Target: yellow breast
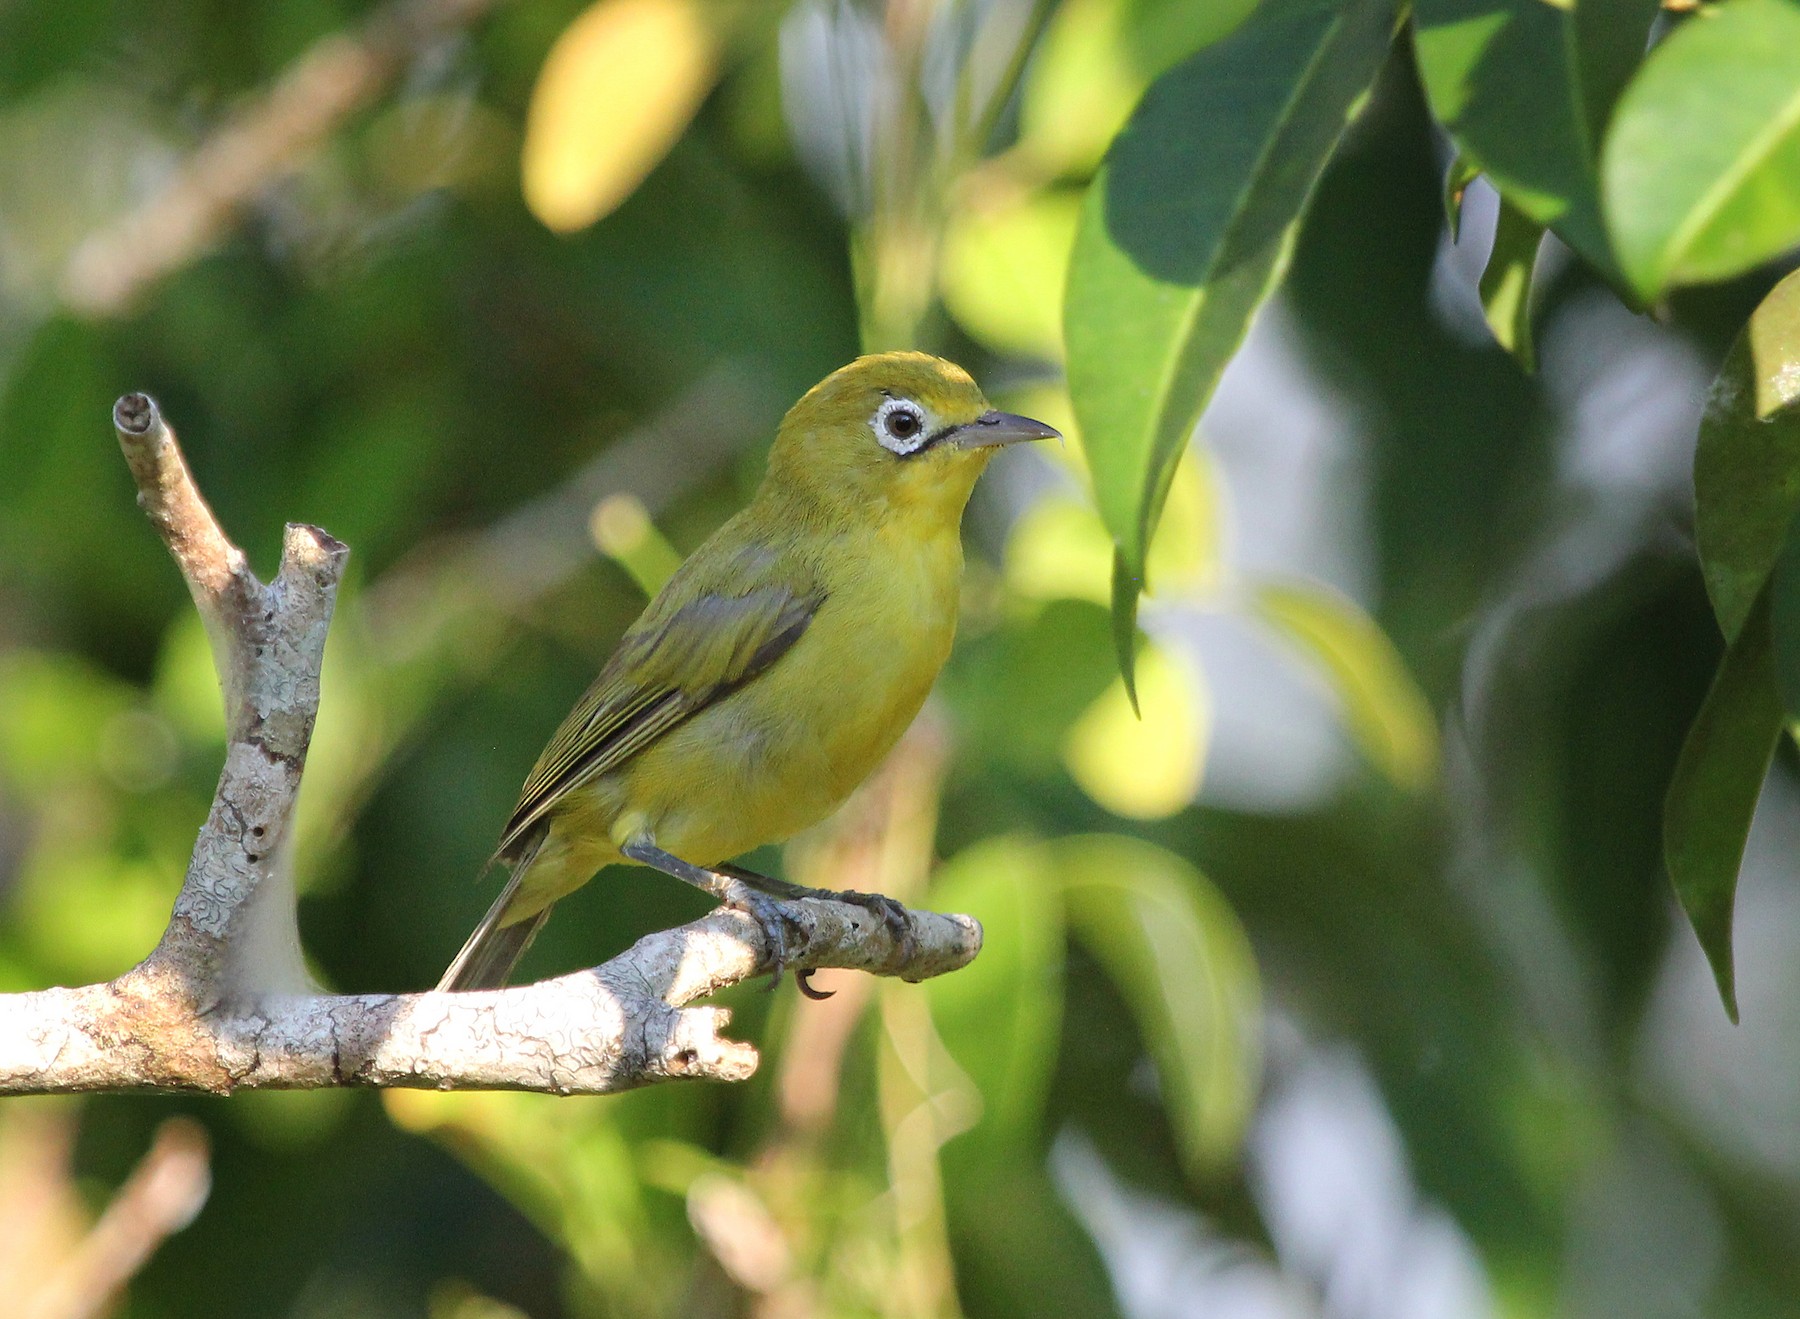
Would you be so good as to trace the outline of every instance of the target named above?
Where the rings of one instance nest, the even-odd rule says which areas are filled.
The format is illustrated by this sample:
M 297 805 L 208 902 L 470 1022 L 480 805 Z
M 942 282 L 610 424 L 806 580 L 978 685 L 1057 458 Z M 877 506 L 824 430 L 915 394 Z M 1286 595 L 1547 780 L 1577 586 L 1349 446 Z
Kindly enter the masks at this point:
M 825 601 L 793 649 L 746 687 L 676 729 L 640 755 L 620 774 L 611 836 L 620 843 L 633 832 L 648 831 L 661 847 L 698 864 L 710 865 L 789 836 L 825 818 L 871 772 L 917 715 L 950 649 L 955 627 L 961 572 L 960 542 L 954 532 L 920 541 L 877 526 L 820 556 L 831 565 Z

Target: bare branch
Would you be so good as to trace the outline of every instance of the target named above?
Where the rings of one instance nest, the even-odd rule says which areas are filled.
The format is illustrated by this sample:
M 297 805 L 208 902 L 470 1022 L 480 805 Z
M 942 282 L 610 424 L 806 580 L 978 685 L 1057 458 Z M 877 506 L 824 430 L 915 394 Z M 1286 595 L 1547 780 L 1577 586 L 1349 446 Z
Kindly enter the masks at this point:
M 110 983 L 0 996 L 0 1094 L 125 1089 L 230 1090 L 345 1085 L 499 1088 L 596 1095 L 674 1078 L 744 1079 L 758 1064 L 754 1048 L 721 1036 L 730 1014 L 693 1001 L 769 971 L 773 957 L 755 920 L 725 909 L 677 930 L 652 934 L 599 968 L 520 988 L 460 994 L 332 995 L 315 991 L 301 965 L 289 867 L 291 822 L 319 700 L 319 668 L 347 548 L 315 527 L 289 525 L 279 573 L 267 586 L 258 581 L 200 496 L 172 432 L 147 396 L 129 395 L 114 409 L 120 440 L 147 512 L 181 568 L 211 634 L 227 707 L 228 744 L 217 792 L 162 940 L 146 961 Z M 780 905 L 790 928 L 787 963 L 795 969 L 842 968 L 918 980 L 962 967 L 980 951 L 981 927 L 969 917 L 909 911 L 910 940 L 897 943 L 886 925 L 861 906 L 810 898 Z
M 98 316 L 121 314 L 149 286 L 186 264 L 224 232 L 238 211 L 274 182 L 295 169 L 348 117 L 372 101 L 412 56 L 432 40 L 476 20 L 495 0 L 393 0 L 373 13 L 355 33 L 334 33 L 318 40 L 290 64 L 270 89 L 202 144 L 159 192 L 111 228 L 89 237 L 76 250 L 63 277 L 63 298 L 75 311 Z
M 563 1094 L 608 1094 L 667 1079 L 746 1080 L 758 1063 L 754 1047 L 721 1036 L 730 1012 L 689 1003 L 768 971 L 772 961 L 754 920 L 722 909 L 685 927 L 651 934 L 606 965 L 530 985 L 495 991 L 393 995 L 265 995 L 254 1003 L 195 1013 L 177 984 L 137 971 L 108 984 L 0 997 L 0 1094 L 139 1088 L 230 1092 L 241 1087 L 308 1088 L 343 1085 L 527 1090 Z M 860 906 L 810 899 L 784 905 L 799 938 L 791 941 L 788 965 L 796 969 L 839 967 L 918 980 L 966 965 L 980 949 L 980 926 L 969 917 L 909 912 L 915 952 L 904 962 L 886 926 Z

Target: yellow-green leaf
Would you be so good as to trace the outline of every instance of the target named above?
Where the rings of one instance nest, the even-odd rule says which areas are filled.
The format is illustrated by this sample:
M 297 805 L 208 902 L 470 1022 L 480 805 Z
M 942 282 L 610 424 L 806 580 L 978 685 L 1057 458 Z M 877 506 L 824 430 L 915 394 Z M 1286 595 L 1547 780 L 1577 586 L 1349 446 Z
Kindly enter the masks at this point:
M 1392 0 L 1266 0 L 1230 36 L 1179 65 L 1154 84 L 1111 149 L 1086 198 L 1071 263 L 1065 310 L 1068 379 L 1090 462 L 1098 507 L 1122 555 L 1121 590 L 1141 587 L 1147 552 L 1173 471 L 1229 358 L 1287 264 L 1299 216 L 1327 160 L 1387 55 L 1396 18 Z M 1117 610 L 1122 621 L 1131 609 L 1123 600 Z
M 980 1092 L 983 1112 L 967 1138 L 981 1144 L 1015 1147 L 1037 1138 L 1057 1052 L 1062 1006 L 1063 918 L 1050 857 L 1040 844 L 1013 836 L 988 839 L 956 855 L 934 876 L 930 900 L 942 909 L 971 913 L 983 924 L 984 953 L 961 974 L 936 977 L 922 987 L 944 1046 Z
M 1348 732 L 1368 760 L 1396 785 L 1411 792 L 1424 788 L 1436 775 L 1439 750 L 1436 724 L 1429 705 L 1390 640 L 1377 624 L 1352 602 L 1318 587 L 1266 584 L 1257 587 L 1252 596 L 1254 611 L 1313 661 L 1340 701 Z
M 946 232 L 941 272 L 942 291 L 947 309 L 967 331 L 997 351 L 1056 360 L 1061 356 L 1062 294 L 1080 210 L 1079 192 L 1051 189 L 964 208 L 953 217 Z
M 523 189 L 528 207 L 547 227 L 570 233 L 596 222 L 629 196 L 676 142 L 718 78 L 719 42 L 700 0 L 600 0 L 575 18 L 556 41 L 542 67 L 529 107 L 522 156 Z
M 1191 803 L 1199 788 L 1204 766 L 1209 720 L 1202 689 L 1167 653 L 1152 643 L 1145 645 L 1138 657 L 1136 677 L 1137 705 L 1150 716 L 1140 719 L 1121 676 L 1075 723 L 1064 742 L 1063 763 L 1082 790 L 1107 810 L 1125 818 L 1152 819 L 1167 817 Z
M 1652 52 L 1621 97 L 1602 152 L 1601 173 L 1607 220 L 1621 265 L 1639 295 L 1648 301 L 1679 284 L 1725 279 L 1745 271 L 1800 242 L 1800 5 L 1790 0 L 1734 0 L 1680 26 Z

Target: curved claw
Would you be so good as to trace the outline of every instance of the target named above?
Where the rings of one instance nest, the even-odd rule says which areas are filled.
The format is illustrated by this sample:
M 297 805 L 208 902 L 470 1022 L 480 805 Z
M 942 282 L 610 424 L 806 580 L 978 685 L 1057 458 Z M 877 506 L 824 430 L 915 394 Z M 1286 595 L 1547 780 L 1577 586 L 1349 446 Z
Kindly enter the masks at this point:
M 816 989 L 811 983 L 811 977 L 817 972 L 813 969 L 796 970 L 795 975 L 796 985 L 801 993 L 807 998 L 814 1001 L 822 1001 L 833 997 L 837 991 Z

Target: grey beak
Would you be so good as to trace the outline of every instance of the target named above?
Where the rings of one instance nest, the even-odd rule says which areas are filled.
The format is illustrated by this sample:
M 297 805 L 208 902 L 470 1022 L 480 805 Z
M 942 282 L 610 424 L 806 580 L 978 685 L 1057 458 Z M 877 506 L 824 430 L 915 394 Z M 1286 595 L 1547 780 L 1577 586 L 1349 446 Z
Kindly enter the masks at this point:
M 1061 432 L 1043 423 L 1023 416 L 997 411 L 988 411 L 974 421 L 958 427 L 945 437 L 950 447 L 961 449 L 974 449 L 1006 445 L 1020 442 L 1061 438 Z

